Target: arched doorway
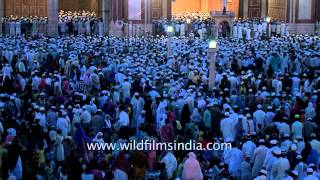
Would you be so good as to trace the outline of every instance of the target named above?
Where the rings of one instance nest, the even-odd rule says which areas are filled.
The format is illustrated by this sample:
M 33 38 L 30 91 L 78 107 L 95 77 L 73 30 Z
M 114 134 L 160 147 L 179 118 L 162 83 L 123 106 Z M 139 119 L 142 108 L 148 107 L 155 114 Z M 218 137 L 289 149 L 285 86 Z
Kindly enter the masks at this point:
M 229 37 L 231 32 L 231 28 L 228 22 L 227 21 L 223 21 L 220 23 L 221 31 L 221 36 L 225 38 L 225 37 Z

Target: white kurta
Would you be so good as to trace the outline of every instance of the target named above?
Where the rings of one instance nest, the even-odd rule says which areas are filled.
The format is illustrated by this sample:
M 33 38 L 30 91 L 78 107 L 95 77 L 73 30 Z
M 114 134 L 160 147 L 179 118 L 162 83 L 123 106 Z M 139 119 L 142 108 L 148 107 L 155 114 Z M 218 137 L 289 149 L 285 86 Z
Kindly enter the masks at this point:
M 167 154 L 162 158 L 161 162 L 166 164 L 166 167 L 169 179 L 171 179 L 172 176 L 177 168 L 177 161 L 175 157 L 171 152 L 167 152 Z
M 18 20 L 15 24 L 15 31 L 16 35 L 20 36 L 21 34 L 21 22 L 19 21 Z
M 235 177 L 239 177 L 240 175 L 240 165 L 243 160 L 243 153 L 237 148 L 233 148 L 230 150 L 226 150 L 224 153 L 224 159 L 225 163 L 229 165 L 229 171 L 231 175 Z
M 103 36 L 104 34 L 104 27 L 102 26 L 104 26 L 103 22 L 100 21 L 98 24 L 98 26 L 99 36 Z
M 90 21 L 86 21 L 85 24 L 85 30 L 87 35 L 90 35 L 91 33 Z
M 56 160 L 59 161 L 63 161 L 65 160 L 64 151 L 63 141 L 64 137 L 60 135 L 57 135 L 56 142 Z
M 119 115 L 119 120 L 118 121 L 119 127 L 125 126 L 129 126 L 129 116 L 126 112 L 122 111 L 121 111 Z
M 255 122 L 257 131 L 259 129 L 258 124 L 262 125 L 261 126 L 262 129 L 265 125 L 264 123 L 265 117 L 265 112 L 261 110 L 258 110 L 254 112 L 253 115 L 253 119 Z
M 262 145 L 261 145 L 255 149 L 254 152 L 251 162 L 253 162 L 252 177 L 256 177 L 259 173 L 263 166 L 268 149 L 266 146 Z
M 185 36 L 186 26 L 185 24 L 181 24 L 180 27 L 180 36 Z
M 220 123 L 220 125 L 221 131 L 223 135 L 224 141 L 228 140 L 228 139 L 233 141 L 235 137 L 234 123 L 232 119 L 230 118 L 224 118 Z
M 241 25 L 238 27 L 238 39 L 242 39 L 243 37 L 242 31 L 243 29 Z
M 273 163 L 271 173 L 271 178 L 275 180 L 280 180 L 284 178 L 285 176 L 286 178 L 286 171 L 290 169 L 290 164 L 288 160 L 288 159 L 280 157 L 281 158 L 279 158 Z
M 251 40 L 251 30 L 252 29 L 248 28 L 246 30 L 246 40 Z
M 15 22 L 9 22 L 9 30 L 10 36 L 14 36 L 15 34 Z
M 233 28 L 233 38 L 238 38 L 237 33 L 238 35 L 238 27 L 236 24 Z
M 299 136 L 303 137 L 302 136 L 303 123 L 299 122 L 300 121 L 295 121 L 291 126 L 291 132 L 293 137 L 295 138 Z
M 67 119 L 65 118 L 58 118 L 56 126 L 56 128 L 61 130 L 62 131 L 62 135 L 65 136 L 67 136 L 69 131 L 69 123 Z

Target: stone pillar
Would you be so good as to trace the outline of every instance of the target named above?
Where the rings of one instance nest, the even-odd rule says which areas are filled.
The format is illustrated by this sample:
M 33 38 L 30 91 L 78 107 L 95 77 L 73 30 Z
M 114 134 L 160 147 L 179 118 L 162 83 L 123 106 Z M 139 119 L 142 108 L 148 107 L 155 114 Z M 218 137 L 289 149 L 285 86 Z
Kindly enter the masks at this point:
M 293 4 L 292 9 L 292 18 L 291 23 L 296 23 L 296 12 L 297 14 L 296 9 L 296 0 L 292 0 L 292 6 Z
M 144 0 L 144 35 L 146 35 L 147 31 L 148 20 L 149 18 L 148 19 L 149 14 L 149 10 L 148 12 L 149 6 L 149 1 L 148 0 Z
M 58 0 L 48 0 L 48 26 L 47 30 L 48 32 L 48 36 L 53 37 L 59 36 L 58 35 Z
M 172 1 L 170 0 L 166 0 L 168 1 L 167 6 L 167 17 L 170 21 L 172 17 Z
M 209 59 L 210 57 L 209 66 L 209 76 L 208 85 L 209 91 L 212 91 L 213 87 L 215 87 L 215 82 L 216 66 L 215 67 L 216 59 L 216 49 L 214 48 L 209 48 Z
M 248 9 L 249 5 L 248 0 L 243 0 L 243 18 L 248 18 Z
M 4 16 L 4 0 L 0 0 L 0 35 L 2 35 L 2 28 L 3 24 L 2 23 L 2 19 Z
M 4 17 L 4 0 L 0 0 L 0 18 Z
M 162 18 L 167 19 L 168 17 L 168 2 L 169 1 L 165 0 L 163 1 L 162 2 Z
M 318 1 L 316 1 L 316 21 L 318 21 L 319 23 L 320 19 L 320 2 Z
M 267 8 L 268 6 L 267 7 L 268 0 L 261 0 L 261 18 L 263 18 L 267 17 L 268 13 L 267 14 L 268 10 Z
M 104 27 L 104 33 L 107 35 L 109 35 L 109 31 L 110 19 L 110 0 L 103 0 L 102 5 L 102 15 Z

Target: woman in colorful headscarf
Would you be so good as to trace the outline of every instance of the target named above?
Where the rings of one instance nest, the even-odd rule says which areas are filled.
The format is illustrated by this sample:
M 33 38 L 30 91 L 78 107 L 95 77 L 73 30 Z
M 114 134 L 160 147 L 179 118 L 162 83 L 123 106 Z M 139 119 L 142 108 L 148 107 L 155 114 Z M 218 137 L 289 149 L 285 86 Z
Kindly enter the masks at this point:
M 95 137 L 94 137 L 92 141 L 94 142 L 92 143 L 103 144 L 105 143 L 103 138 L 103 134 L 102 132 L 98 132 Z M 105 156 L 104 155 L 104 151 L 102 150 L 97 150 L 99 151 L 95 151 L 95 156 L 94 156 L 97 161 L 99 162 L 103 160 L 104 160 Z
M 184 164 L 183 169 L 182 175 L 182 179 L 187 180 L 202 180 L 203 178 L 203 174 L 202 174 L 200 165 L 197 159 L 196 160 L 196 156 L 193 152 L 189 152 L 191 153 L 188 153 L 188 158 Z

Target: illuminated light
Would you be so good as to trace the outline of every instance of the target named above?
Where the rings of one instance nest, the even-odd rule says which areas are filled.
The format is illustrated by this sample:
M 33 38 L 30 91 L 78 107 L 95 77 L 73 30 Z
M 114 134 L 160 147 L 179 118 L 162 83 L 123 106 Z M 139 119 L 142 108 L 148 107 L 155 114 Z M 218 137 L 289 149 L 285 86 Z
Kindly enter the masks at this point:
M 169 25 L 167 28 L 167 32 L 169 33 L 173 33 L 174 29 L 173 30 L 173 26 Z
M 270 23 L 271 19 L 270 17 L 267 17 L 266 20 L 267 23 Z
M 209 49 L 216 49 L 217 47 L 217 41 L 215 40 L 211 40 L 209 43 Z

